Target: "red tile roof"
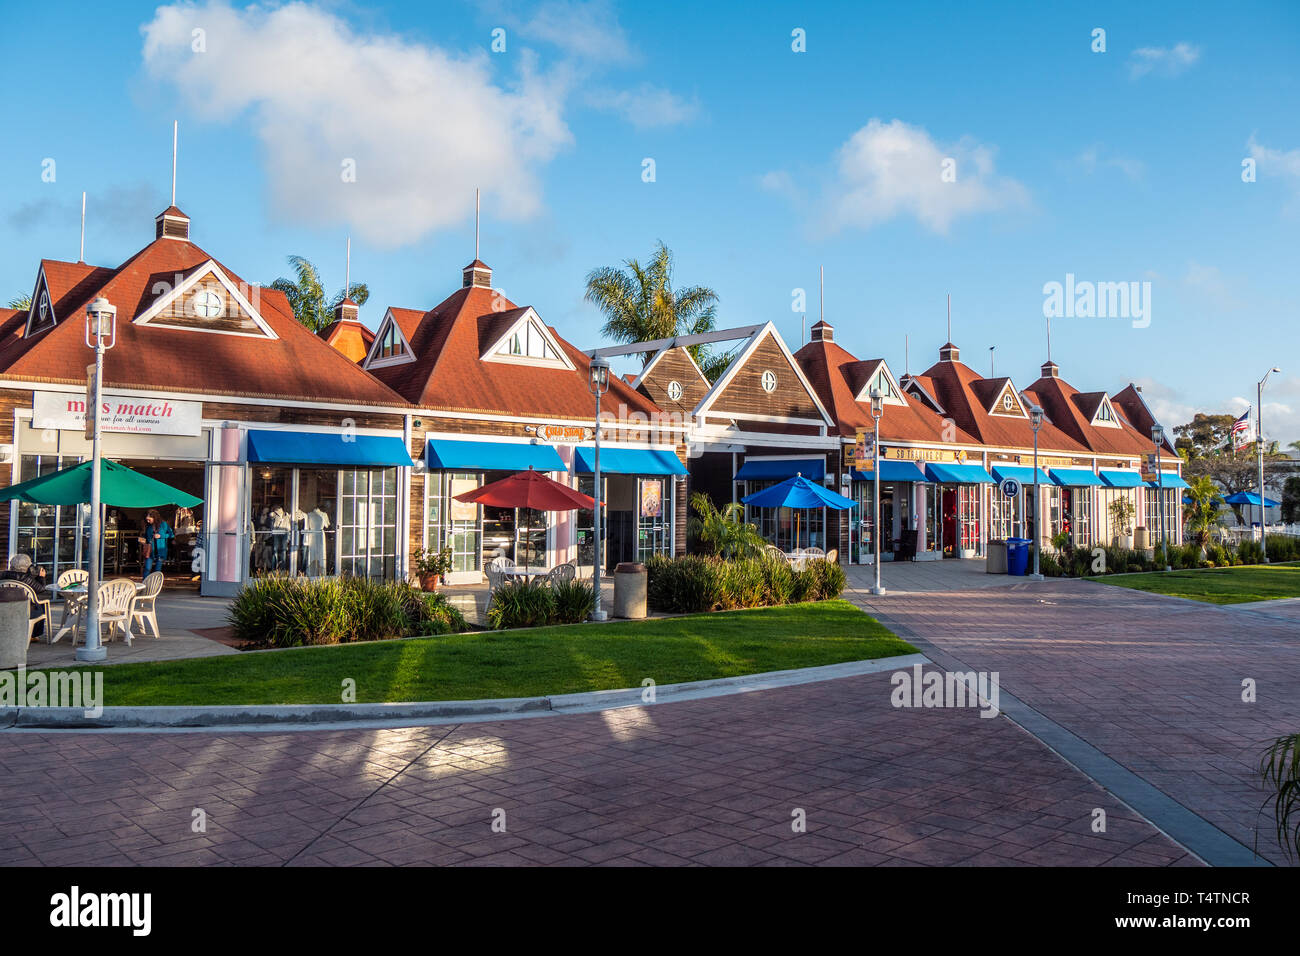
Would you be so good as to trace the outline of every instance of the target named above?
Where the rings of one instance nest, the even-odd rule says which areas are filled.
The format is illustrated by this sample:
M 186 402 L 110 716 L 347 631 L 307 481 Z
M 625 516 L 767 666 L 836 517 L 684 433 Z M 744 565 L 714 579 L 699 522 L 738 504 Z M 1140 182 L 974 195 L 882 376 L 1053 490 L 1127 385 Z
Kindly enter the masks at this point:
M 1140 433 L 1146 436 L 1150 436 L 1152 428 L 1157 422 L 1154 415 L 1146 403 L 1139 388 L 1131 383 L 1112 397 L 1112 403 L 1131 425 Z M 1172 429 L 1165 429 L 1164 449 L 1171 455 L 1177 456 Z
M 854 397 L 883 360 L 860 361 L 833 341 L 813 340 L 801 347 L 795 357 L 827 410 L 835 421 L 841 436 L 853 436 L 859 427 L 870 428 L 874 426 L 869 403 L 857 403 Z M 912 398 L 905 407 L 885 404 L 880 424 L 882 442 L 889 440 L 896 441 L 935 442 L 949 444 L 978 444 L 973 437 L 958 427 L 945 436 L 945 420 L 920 402 Z
M 933 382 L 935 397 L 960 429 L 976 437 L 979 442 L 991 446 L 1021 449 L 1033 447 L 1034 435 L 1032 426 L 1028 418 L 989 415 L 988 408 L 1009 378 L 983 379 L 973 370 L 959 361 L 940 360 L 923 374 Z M 1067 453 L 1073 455 L 1089 451 L 1087 447 L 1049 421 L 1044 421 L 1038 435 L 1040 449 Z M 944 348 L 956 348 L 949 343 Z
M 1043 376 L 1030 386 L 1053 424 L 1093 452 L 1129 456 L 1141 455 L 1155 450 L 1148 433 L 1143 433 L 1121 417 L 1118 428 L 1099 427 L 1092 424 L 1092 420 L 1106 393 L 1102 392 L 1081 393 L 1058 376 Z
M 371 369 L 372 374 L 411 402 L 423 408 L 503 415 L 591 419 L 595 402 L 587 387 L 589 360 L 586 355 L 551 331 L 577 370 L 481 360 L 482 353 L 524 310 L 488 287 L 462 287 L 428 312 L 394 308 L 389 310 L 412 346 L 416 361 Z M 615 375 L 601 407 L 617 415 L 621 403 L 629 412 L 656 413 L 659 407 Z
M 284 294 L 269 288 L 258 289 L 259 314 L 279 338 L 256 340 L 243 336 L 132 323 L 155 300 L 157 283 L 171 284 L 214 257 L 187 240 L 157 239 L 115 269 L 49 260 L 42 261 L 59 324 L 31 337 L 0 336 L 0 378 L 83 385 L 90 353 L 84 342 L 84 305 L 102 294 L 118 308 L 117 343 L 105 359 L 105 382 L 110 386 L 356 404 L 403 405 L 402 399 L 296 321 Z M 220 262 L 216 263 L 237 288 L 248 284 Z
M 356 319 L 336 319 L 317 333 L 322 340 L 354 362 L 360 362 L 366 357 L 375 338 L 375 332 Z

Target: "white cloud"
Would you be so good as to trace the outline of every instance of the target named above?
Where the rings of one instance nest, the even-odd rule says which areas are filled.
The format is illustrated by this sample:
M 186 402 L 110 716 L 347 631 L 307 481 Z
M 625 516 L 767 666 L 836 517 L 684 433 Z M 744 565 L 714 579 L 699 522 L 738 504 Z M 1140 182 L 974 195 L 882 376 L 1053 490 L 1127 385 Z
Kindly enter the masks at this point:
M 241 11 L 221 3 L 162 6 L 144 28 L 144 62 L 151 75 L 174 85 L 195 115 L 225 121 L 248 111 L 263 148 L 272 208 L 283 218 L 315 225 L 347 225 L 371 243 L 390 246 L 411 242 L 440 227 L 465 224 L 472 212 L 474 187 L 482 187 L 493 218 L 522 219 L 535 215 L 542 204 L 538 170 L 572 139 L 562 115 L 567 83 L 558 74 L 542 75 L 529 54 L 519 56 L 519 75 L 508 87 L 493 82 L 486 51 L 464 56 L 392 36 L 356 33 L 340 18 L 298 2 L 274 9 L 253 6 Z M 206 52 L 192 52 L 192 30 L 205 30 Z M 355 161 L 356 182 L 343 182 L 343 163 Z
M 1259 143 L 1253 133 L 1247 142 L 1248 155 L 1255 160 L 1259 176 L 1264 177 L 1276 177 L 1289 183 L 1300 193 L 1300 148 L 1284 151 L 1267 147 Z
M 937 233 L 946 234 L 956 218 L 1026 205 L 1029 193 L 1019 181 L 997 175 L 994 166 L 994 149 L 966 137 L 953 144 L 938 144 L 924 129 L 896 120 L 886 123 L 874 117 L 837 151 L 833 176 L 821 205 L 820 220 L 825 231 L 832 234 L 844 228 L 871 228 L 899 216 L 910 216 Z M 783 181 L 770 172 L 765 179 L 770 187 Z M 944 177 L 948 159 L 955 177 Z
M 1182 393 L 1150 378 L 1138 378 L 1133 381 L 1142 388 L 1143 397 L 1156 419 L 1170 429 L 1191 422 L 1195 414 L 1231 414 L 1238 417 L 1249 408 L 1252 414 L 1252 436 L 1255 398 L 1253 391 L 1249 397 L 1238 395 L 1227 396 L 1212 402 L 1199 398 L 1195 401 L 1188 401 Z M 1288 401 L 1293 397 L 1300 400 L 1300 376 L 1292 376 L 1279 381 L 1275 375 L 1270 381 L 1264 395 L 1264 431 L 1268 441 L 1277 441 L 1284 449 L 1291 441 L 1300 440 L 1300 401 Z M 1270 392 L 1283 400 L 1269 399 Z
M 645 129 L 683 124 L 694 120 L 700 113 L 699 103 L 695 100 L 687 101 L 666 89 L 646 83 L 634 90 L 610 90 L 596 91 L 588 95 L 588 103 L 595 108 L 616 112 L 635 127 Z
M 1153 47 L 1136 48 L 1132 53 L 1129 61 L 1130 77 L 1135 79 L 1150 74 L 1154 74 L 1172 77 L 1180 75 L 1191 67 L 1200 59 L 1201 51 L 1199 47 L 1181 41 L 1171 48 Z
M 517 28 L 522 38 L 551 44 L 572 57 L 595 63 L 626 63 L 638 59 L 610 4 L 600 0 L 552 0 L 538 6 L 530 18 L 522 22 L 516 17 L 508 17 L 509 21 L 518 24 Z
M 1092 175 L 1100 169 L 1118 168 L 1129 180 L 1139 180 L 1145 173 L 1145 164 L 1139 160 L 1107 153 L 1100 144 L 1094 144 L 1080 153 L 1075 160 L 1076 165 L 1088 175 Z

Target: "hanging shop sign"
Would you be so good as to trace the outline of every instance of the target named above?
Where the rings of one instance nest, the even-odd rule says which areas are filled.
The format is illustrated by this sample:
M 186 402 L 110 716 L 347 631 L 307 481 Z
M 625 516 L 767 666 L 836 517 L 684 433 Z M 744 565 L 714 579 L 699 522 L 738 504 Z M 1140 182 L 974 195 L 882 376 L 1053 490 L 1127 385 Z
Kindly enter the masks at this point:
M 658 480 L 642 480 L 641 487 L 640 516 L 644 518 L 657 518 L 662 517 L 663 505 L 663 495 L 662 482 Z
M 547 443 L 577 443 L 590 439 L 593 434 L 593 429 L 585 426 L 564 426 L 547 424 L 543 425 L 527 426 L 526 431 L 535 435 L 540 440 Z
M 145 396 L 110 395 L 102 395 L 98 426 L 104 431 L 142 434 L 196 436 L 201 433 L 202 403 L 182 401 Z M 39 392 L 34 392 L 32 426 L 36 429 L 74 430 L 86 431 L 86 396 L 78 393 Z

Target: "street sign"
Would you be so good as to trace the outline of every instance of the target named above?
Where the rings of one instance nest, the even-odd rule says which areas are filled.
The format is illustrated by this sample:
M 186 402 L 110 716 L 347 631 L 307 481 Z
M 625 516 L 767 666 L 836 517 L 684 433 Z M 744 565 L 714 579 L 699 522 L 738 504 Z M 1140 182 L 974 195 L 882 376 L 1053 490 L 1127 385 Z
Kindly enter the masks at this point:
M 1016 478 L 1006 478 L 1000 484 L 1000 488 L 1004 496 L 1008 498 L 1015 498 L 1020 494 L 1021 488 L 1021 484 Z

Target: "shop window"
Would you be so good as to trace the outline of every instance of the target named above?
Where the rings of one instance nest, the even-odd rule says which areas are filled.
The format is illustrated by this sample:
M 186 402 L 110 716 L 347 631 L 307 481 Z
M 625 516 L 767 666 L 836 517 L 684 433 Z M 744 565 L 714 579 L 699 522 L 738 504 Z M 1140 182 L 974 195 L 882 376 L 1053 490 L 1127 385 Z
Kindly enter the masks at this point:
M 12 554 L 28 554 L 34 566 L 43 567 L 51 584 L 60 572 L 68 568 L 85 567 L 88 556 L 89 506 L 59 506 L 17 502 L 16 534 Z M 18 481 L 25 481 L 81 463 L 82 457 L 51 455 L 22 455 L 20 459 Z M 109 568 L 113 566 L 118 544 L 115 528 L 111 540 L 106 530 L 105 552 Z
M 643 478 L 638 481 L 638 521 L 637 560 L 643 562 L 652 555 L 670 553 L 671 507 L 671 481 L 659 478 Z

